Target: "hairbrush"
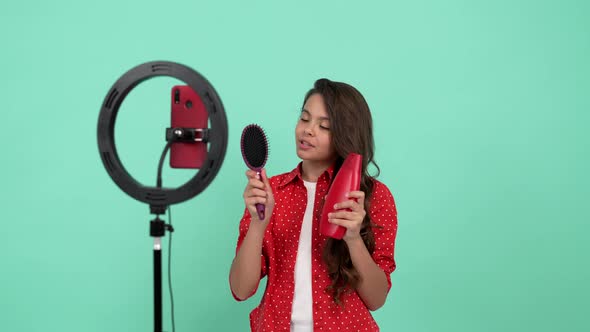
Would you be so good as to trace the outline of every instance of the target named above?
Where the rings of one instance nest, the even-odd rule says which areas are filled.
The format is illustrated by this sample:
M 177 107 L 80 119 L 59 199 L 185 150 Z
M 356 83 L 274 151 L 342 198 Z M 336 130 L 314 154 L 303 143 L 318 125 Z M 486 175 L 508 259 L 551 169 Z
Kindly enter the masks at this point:
M 241 145 L 241 151 L 243 159 L 247 166 L 247 167 L 256 172 L 259 177 L 262 169 L 263 169 L 268 157 L 268 152 L 269 150 L 267 138 L 262 128 L 256 124 L 250 124 L 243 129 L 240 145 Z M 265 213 L 265 206 L 257 202 L 256 207 L 259 219 L 264 221 Z

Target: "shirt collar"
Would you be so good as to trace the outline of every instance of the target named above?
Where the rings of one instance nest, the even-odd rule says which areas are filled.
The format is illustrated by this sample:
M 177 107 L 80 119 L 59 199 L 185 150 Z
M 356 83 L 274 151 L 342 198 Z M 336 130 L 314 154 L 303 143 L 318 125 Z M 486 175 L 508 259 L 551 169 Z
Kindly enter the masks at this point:
M 302 161 L 292 171 L 287 174 L 283 180 L 279 185 L 279 187 L 283 187 L 293 181 L 297 179 L 303 181 L 302 176 Z M 325 177 L 328 183 L 331 183 L 334 173 L 335 164 L 333 164 L 328 167 L 320 177 L 318 181 Z

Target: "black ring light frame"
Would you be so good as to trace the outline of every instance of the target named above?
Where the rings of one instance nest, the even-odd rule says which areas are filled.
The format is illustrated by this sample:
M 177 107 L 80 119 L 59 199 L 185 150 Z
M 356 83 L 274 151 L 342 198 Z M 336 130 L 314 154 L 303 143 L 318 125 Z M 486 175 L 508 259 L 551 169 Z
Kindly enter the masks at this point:
M 167 224 L 159 218 L 159 214 L 164 214 L 169 205 L 182 202 L 197 195 L 206 188 L 215 177 L 221 166 L 226 151 L 228 136 L 228 127 L 223 106 L 219 97 L 213 87 L 202 75 L 190 68 L 180 64 L 171 62 L 158 61 L 145 63 L 133 68 L 120 77 L 111 88 L 105 98 L 101 108 L 98 124 L 98 143 L 100 155 L 107 172 L 120 189 L 137 200 L 149 204 L 151 213 L 156 214 L 156 218 L 150 222 L 150 236 L 154 237 L 153 255 L 154 301 L 154 332 L 162 332 L 161 239 L 167 230 L 173 232 L 172 225 Z M 114 137 L 115 120 L 122 102 L 132 89 L 142 82 L 156 76 L 167 76 L 176 78 L 187 84 L 199 95 L 205 106 L 212 128 L 167 128 L 165 137 L 168 142 L 161 157 L 158 172 L 158 183 L 163 160 L 165 154 L 172 143 L 182 141 L 195 141 L 195 133 L 202 129 L 204 136 L 200 139 L 209 143 L 207 158 L 195 176 L 183 185 L 174 189 L 144 186 L 134 179 L 123 166 L 117 153 Z
M 227 148 L 227 135 L 228 127 L 223 106 L 219 97 L 211 84 L 201 75 L 192 69 L 183 65 L 171 62 L 158 61 L 145 63 L 133 68 L 126 73 L 112 86 L 104 100 L 99 116 L 98 129 L 98 142 L 100 155 L 107 172 L 120 189 L 137 200 L 149 204 L 153 214 L 163 214 L 167 206 L 187 200 L 197 195 L 209 185 L 216 175 L 220 168 Z M 177 78 L 190 86 L 201 98 L 205 106 L 210 119 L 211 127 L 209 131 L 209 149 L 206 161 L 193 178 L 178 188 L 161 188 L 145 186 L 136 181 L 126 170 L 120 160 L 115 146 L 114 131 L 116 116 L 123 101 L 130 91 L 143 81 L 158 76 L 167 76 Z

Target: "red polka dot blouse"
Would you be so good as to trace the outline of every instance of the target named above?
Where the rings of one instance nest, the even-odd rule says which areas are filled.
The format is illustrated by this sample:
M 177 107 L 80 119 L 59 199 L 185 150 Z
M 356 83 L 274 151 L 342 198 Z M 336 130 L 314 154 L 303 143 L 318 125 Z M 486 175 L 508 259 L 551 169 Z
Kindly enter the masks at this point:
M 295 169 L 290 172 L 272 177 L 270 181 L 275 199 L 274 211 L 264 236 L 261 260 L 261 278 L 268 277 L 267 286 L 260 304 L 250 314 L 251 331 L 290 331 L 291 313 L 294 291 L 294 271 L 302 222 L 307 202 L 307 191 L 301 177 L 301 163 Z M 316 189 L 312 230 L 312 294 L 314 331 L 380 331 L 369 310 L 356 292 L 346 292 L 342 299 L 343 307 L 335 304 L 332 297 L 325 289 L 332 283 L 322 259 L 322 253 L 326 237 L 320 234 L 319 225 L 323 199 L 327 193 L 334 169 L 329 167 L 318 179 Z M 391 274 L 396 266 L 394 258 L 394 245 L 397 229 L 397 212 L 392 194 L 384 184 L 375 180 L 373 192 L 367 212 L 374 223 L 380 226 L 373 228 L 376 245 L 372 257 L 375 262 L 386 274 L 389 290 L 391 287 Z M 240 222 L 237 252 L 247 232 L 251 219 L 247 208 Z

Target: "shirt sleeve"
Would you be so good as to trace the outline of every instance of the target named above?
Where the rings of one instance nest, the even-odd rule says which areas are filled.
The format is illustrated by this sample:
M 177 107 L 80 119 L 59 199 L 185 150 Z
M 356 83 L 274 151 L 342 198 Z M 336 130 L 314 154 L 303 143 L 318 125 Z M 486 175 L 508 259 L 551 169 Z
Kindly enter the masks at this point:
M 375 244 L 375 248 L 372 257 L 375 262 L 386 274 L 388 285 L 388 292 L 391 288 L 391 273 L 395 270 L 396 266 L 394 255 L 394 249 L 397 230 L 397 211 L 393 196 L 388 188 L 382 183 L 375 181 L 372 197 L 370 201 L 370 209 L 369 214 L 372 221 L 375 225 L 372 229 L 374 234 Z
M 239 230 L 239 234 L 236 249 L 236 256 L 248 231 L 250 224 L 251 220 L 251 216 L 246 207 L 244 213 L 240 222 Z M 262 252 L 261 257 L 261 264 L 260 279 L 266 276 L 268 267 L 265 240 L 263 240 Z M 250 297 L 256 293 L 258 287 L 258 283 L 254 290 L 244 299 L 240 299 L 232 292 L 233 297 L 238 301 L 244 300 Z

